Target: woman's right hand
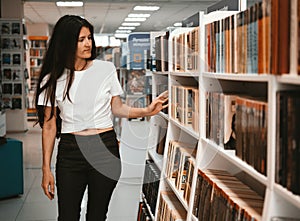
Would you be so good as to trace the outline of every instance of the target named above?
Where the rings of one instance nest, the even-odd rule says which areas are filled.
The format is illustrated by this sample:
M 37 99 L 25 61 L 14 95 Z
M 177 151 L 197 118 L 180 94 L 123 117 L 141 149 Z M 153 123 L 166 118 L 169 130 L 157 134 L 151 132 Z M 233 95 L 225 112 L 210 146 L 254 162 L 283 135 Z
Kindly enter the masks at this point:
M 51 200 L 54 199 L 54 185 L 55 185 L 54 181 L 54 177 L 51 171 L 52 170 L 46 170 L 48 171 L 43 171 L 42 183 L 41 186 L 43 190 L 45 195 Z

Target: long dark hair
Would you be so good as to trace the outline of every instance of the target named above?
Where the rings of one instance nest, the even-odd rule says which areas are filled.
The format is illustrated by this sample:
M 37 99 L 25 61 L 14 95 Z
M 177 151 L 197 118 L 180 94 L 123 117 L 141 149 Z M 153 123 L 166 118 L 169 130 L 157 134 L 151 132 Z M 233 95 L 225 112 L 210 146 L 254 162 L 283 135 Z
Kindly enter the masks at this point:
M 64 96 L 64 100 L 67 97 L 70 101 L 69 90 L 72 84 L 75 68 L 75 59 L 79 34 L 82 27 L 86 27 L 90 30 L 92 41 L 92 46 L 91 57 L 86 60 L 92 60 L 96 58 L 96 48 L 93 33 L 94 35 L 94 27 L 85 19 L 75 15 L 65 15 L 59 19 L 54 27 L 53 32 L 49 41 L 48 48 L 44 57 L 37 88 L 35 95 L 35 104 L 37 111 L 38 120 L 37 123 L 43 128 L 45 107 L 44 105 L 38 105 L 38 96 L 45 90 L 45 97 L 44 104 L 46 104 L 49 100 L 51 104 L 51 112 L 49 120 L 54 116 L 55 106 L 54 107 L 55 101 L 56 81 L 62 76 L 66 68 L 68 72 L 67 85 Z M 59 110 L 57 110 L 57 123 L 58 135 L 60 132 L 60 125 Z M 46 75 L 49 75 L 45 84 L 40 86 Z

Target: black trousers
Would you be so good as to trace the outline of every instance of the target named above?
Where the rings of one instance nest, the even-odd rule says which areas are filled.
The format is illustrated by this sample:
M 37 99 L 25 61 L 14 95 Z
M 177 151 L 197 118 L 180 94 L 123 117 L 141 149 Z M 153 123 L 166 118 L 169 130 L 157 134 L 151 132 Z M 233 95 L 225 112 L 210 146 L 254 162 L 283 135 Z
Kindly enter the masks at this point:
M 70 134 L 62 134 L 59 142 L 56 166 L 56 181 L 58 201 L 58 221 L 78 221 L 80 218 L 81 204 L 86 187 L 88 196 L 86 221 L 105 221 L 109 203 L 112 194 L 118 182 L 121 171 L 121 165 L 118 144 L 114 130 L 99 134 L 88 136 L 81 136 Z

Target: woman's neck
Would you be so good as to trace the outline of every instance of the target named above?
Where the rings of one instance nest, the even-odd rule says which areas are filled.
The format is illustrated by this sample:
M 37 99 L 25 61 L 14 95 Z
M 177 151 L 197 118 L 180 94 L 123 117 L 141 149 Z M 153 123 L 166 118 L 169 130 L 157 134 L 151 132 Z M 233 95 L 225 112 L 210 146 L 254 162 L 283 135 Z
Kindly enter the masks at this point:
M 83 60 L 79 60 L 75 62 L 75 71 L 80 71 L 84 70 L 87 66 L 88 62 L 86 59 L 81 59 Z

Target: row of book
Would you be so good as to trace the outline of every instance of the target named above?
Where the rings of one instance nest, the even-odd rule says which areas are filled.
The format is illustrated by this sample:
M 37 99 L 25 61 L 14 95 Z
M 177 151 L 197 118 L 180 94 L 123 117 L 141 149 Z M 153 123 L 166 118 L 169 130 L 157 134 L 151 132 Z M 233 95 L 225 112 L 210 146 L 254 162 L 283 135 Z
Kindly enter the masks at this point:
M 10 50 L 17 49 L 21 49 L 21 45 L 23 41 L 21 38 L 17 38 L 16 37 L 12 38 L 2 38 L 1 41 L 1 49 L 12 49 Z
M 22 91 L 22 83 L 6 83 L 2 84 L 2 94 L 5 95 L 19 95 L 23 94 Z
M 187 216 L 187 212 L 178 199 L 175 194 L 171 191 L 161 191 L 159 201 L 159 205 L 157 215 L 157 221 L 171 221 L 169 220 L 176 221 L 185 221 Z
M 144 202 L 140 202 L 139 205 L 138 213 L 137 217 L 137 221 L 152 221 L 152 219 L 147 208 L 146 204 Z
M 46 49 L 47 45 L 47 40 L 31 40 L 31 47 L 34 48 L 39 48 Z M 29 38 L 30 39 L 33 37 Z
M 157 201 L 159 187 L 161 172 L 152 160 L 148 159 L 149 160 L 146 160 L 144 175 L 143 180 L 142 190 L 144 197 L 145 201 L 148 205 L 150 209 L 152 214 L 155 214 L 155 210 Z
M 167 32 L 162 35 L 155 37 L 155 68 L 157 72 L 164 72 L 168 71 L 168 67 L 169 63 L 168 61 L 169 57 L 168 54 L 169 54 L 168 50 L 168 46 L 169 32 Z
M 282 1 L 278 0 L 264 0 L 253 5 L 247 9 L 236 14 L 206 25 L 205 28 L 205 36 L 206 44 L 205 51 L 206 71 L 210 72 L 233 73 L 284 74 L 290 72 L 290 40 L 291 0 Z
M 300 118 L 299 114 L 300 108 L 300 96 L 299 91 L 281 91 L 277 93 L 277 117 L 276 154 L 276 164 L 275 181 L 295 194 L 300 195 L 300 140 L 299 136 L 300 128 Z
M 191 126 L 195 132 L 199 132 L 199 91 L 197 86 L 190 86 L 172 85 L 171 88 L 171 117 L 176 120 L 180 123 L 185 126 Z
M 1 76 L 3 81 L 18 81 L 23 79 L 22 77 L 21 70 L 18 68 L 13 69 L 11 68 L 4 68 L 2 71 L 2 72 Z M 29 76 L 25 76 L 26 80 L 28 77 Z
M 13 96 L 15 97 L 2 97 L 2 108 L 5 109 L 22 109 L 23 107 L 22 101 L 22 97 L 18 96 Z
M 29 50 L 30 56 L 37 57 L 43 57 L 46 51 L 45 49 L 36 49 L 32 48 Z
M 266 173 L 267 147 L 267 124 L 268 106 L 266 102 L 259 99 L 230 93 L 211 92 L 207 92 L 206 97 L 206 137 L 225 149 L 226 150 L 235 150 L 236 156 L 246 162 L 253 167 L 259 172 L 265 175 Z
M 39 58 L 30 58 L 30 67 L 33 68 L 39 67 L 40 68 L 43 62 L 43 58 L 41 57 Z
M 20 65 L 21 63 L 21 53 L 2 53 L 2 65 Z
M 5 35 L 16 34 L 18 35 L 21 34 L 21 23 L 19 22 L 12 22 L 2 21 L 0 22 L 1 28 L 1 34 Z
M 218 221 L 231 220 L 236 221 L 240 220 L 251 221 L 261 220 L 262 210 L 263 210 L 264 198 L 258 194 L 234 176 L 225 171 L 219 170 L 206 170 L 204 171 L 198 170 L 193 208 L 193 214 L 197 217 L 199 221 L 214 220 Z
M 186 33 L 184 33 L 177 35 L 173 36 L 172 41 L 172 59 L 173 71 L 178 71 L 182 72 L 191 71 L 195 71 L 199 70 L 199 56 L 200 52 L 199 45 L 199 37 L 200 35 L 199 31 L 200 31 L 199 27 L 196 27 Z
M 188 202 L 191 185 L 192 174 L 190 173 L 191 165 L 191 160 L 195 160 L 196 156 L 197 148 L 197 144 L 186 143 L 173 140 L 171 140 L 168 145 L 168 149 L 166 167 L 165 172 L 166 176 L 174 185 L 179 191 L 183 193 L 183 197 Z M 189 187 L 185 187 L 188 179 Z

